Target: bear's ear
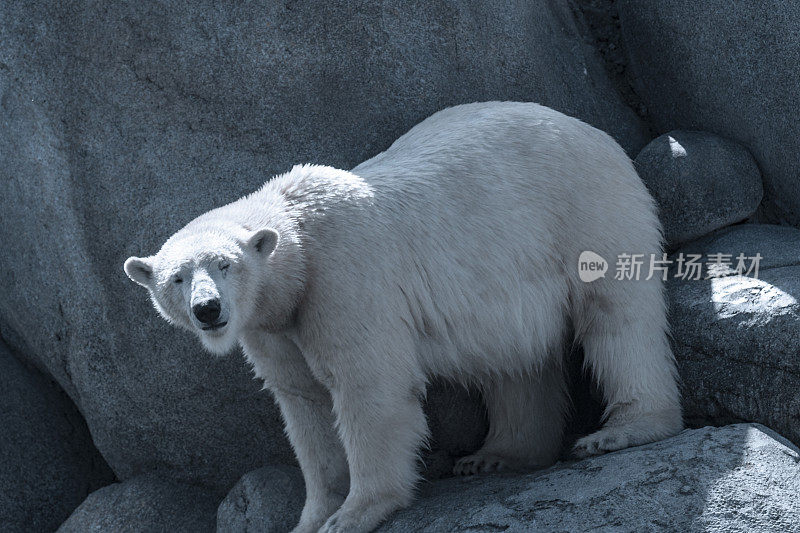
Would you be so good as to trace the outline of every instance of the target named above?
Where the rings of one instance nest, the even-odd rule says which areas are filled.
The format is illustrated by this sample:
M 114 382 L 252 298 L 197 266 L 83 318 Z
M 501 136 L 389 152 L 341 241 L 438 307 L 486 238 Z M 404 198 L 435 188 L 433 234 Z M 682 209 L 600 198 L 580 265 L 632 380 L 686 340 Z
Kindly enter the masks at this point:
M 129 257 L 124 264 L 124 270 L 130 279 L 138 284 L 148 288 L 152 285 L 153 273 L 152 260 L 148 258 Z
M 271 254 L 277 246 L 279 235 L 274 229 L 263 229 L 255 232 L 248 238 L 248 246 L 255 250 L 256 252 L 267 255 Z

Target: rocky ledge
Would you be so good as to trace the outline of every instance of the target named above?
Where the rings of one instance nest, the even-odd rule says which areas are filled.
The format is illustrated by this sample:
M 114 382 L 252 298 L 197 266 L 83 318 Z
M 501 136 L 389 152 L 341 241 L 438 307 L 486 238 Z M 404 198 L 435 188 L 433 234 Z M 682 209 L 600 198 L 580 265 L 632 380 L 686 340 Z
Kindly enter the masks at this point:
M 672 439 L 575 462 L 560 463 L 549 469 L 524 475 L 492 475 L 442 480 L 422 485 L 418 499 L 412 506 L 393 515 L 379 530 L 384 532 L 521 531 L 594 531 L 599 529 L 618 531 L 789 531 L 800 522 L 800 505 L 796 496 L 800 490 L 800 450 L 781 436 L 759 424 L 737 424 L 718 428 L 710 427 L 685 431 Z M 266 500 L 299 516 L 300 507 L 275 502 L 276 487 L 268 481 L 271 469 L 249 473 L 219 509 L 217 531 L 284 531 L 284 517 L 277 517 L 261 503 Z M 286 470 L 274 478 L 285 484 Z

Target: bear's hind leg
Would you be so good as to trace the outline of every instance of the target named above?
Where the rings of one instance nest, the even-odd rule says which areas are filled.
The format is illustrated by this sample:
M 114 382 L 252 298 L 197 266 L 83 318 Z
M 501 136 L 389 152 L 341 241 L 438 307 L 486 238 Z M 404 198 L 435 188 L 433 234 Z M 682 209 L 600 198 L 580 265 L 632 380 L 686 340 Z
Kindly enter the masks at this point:
M 582 457 L 644 444 L 672 436 L 683 428 L 675 365 L 666 333 L 666 318 L 659 284 L 643 281 L 630 281 L 629 290 L 639 292 L 635 300 L 643 303 L 642 308 L 633 308 L 628 305 L 621 305 L 598 312 L 592 316 L 582 337 L 586 364 L 590 367 L 603 392 L 606 405 L 604 426 L 596 432 L 578 440 L 574 449 L 576 455 Z
M 568 401 L 563 374 L 557 361 L 551 361 L 535 375 L 515 375 L 501 374 L 483 385 L 484 397 L 488 413 L 490 428 L 482 448 L 474 454 L 461 458 L 454 467 L 454 474 L 465 475 L 504 470 L 518 470 L 549 466 L 557 459 L 562 442 L 565 418 Z

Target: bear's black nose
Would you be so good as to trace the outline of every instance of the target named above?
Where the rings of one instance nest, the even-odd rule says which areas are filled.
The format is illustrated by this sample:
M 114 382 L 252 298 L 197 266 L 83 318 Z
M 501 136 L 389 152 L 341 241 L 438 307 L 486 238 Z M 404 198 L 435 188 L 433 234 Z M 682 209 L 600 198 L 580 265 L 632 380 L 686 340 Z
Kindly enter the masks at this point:
M 192 306 L 192 311 L 197 319 L 204 324 L 213 324 L 219 319 L 221 308 L 220 301 L 217 299 L 210 299 L 196 304 Z

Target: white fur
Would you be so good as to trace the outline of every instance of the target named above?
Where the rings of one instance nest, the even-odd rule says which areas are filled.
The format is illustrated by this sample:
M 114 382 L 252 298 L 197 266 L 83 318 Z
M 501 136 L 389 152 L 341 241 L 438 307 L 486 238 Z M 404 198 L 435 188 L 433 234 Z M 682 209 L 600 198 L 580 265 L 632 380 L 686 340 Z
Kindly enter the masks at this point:
M 667 340 L 664 298 L 660 280 L 580 282 L 577 267 L 580 252 L 591 249 L 614 265 L 618 253 L 660 254 L 660 228 L 653 202 L 624 152 L 608 135 L 580 121 L 536 104 L 492 102 L 451 107 L 423 121 L 382 153 L 347 172 L 323 166 L 297 166 L 246 197 L 201 216 L 172 237 L 157 255 L 125 263 L 130 276 L 150 289 L 156 307 L 169 321 L 196 331 L 207 348 L 222 354 L 238 340 L 256 371 L 276 397 L 306 480 L 307 500 L 297 531 L 370 531 L 394 510 L 410 503 L 417 475 L 417 453 L 428 433 L 421 403 L 429 377 L 439 375 L 483 387 L 492 426 L 483 449 L 458 463 L 457 472 L 470 473 L 498 468 L 542 466 L 554 462 L 561 440 L 566 400 L 560 362 L 566 346 L 576 340 L 584 345 L 586 362 L 605 392 L 607 422 L 604 428 L 578 442 L 577 454 L 599 453 L 675 435 L 682 427 L 674 363 Z M 179 269 L 187 279 L 199 274 L 212 279 L 230 317 L 224 331 L 211 340 L 188 319 L 191 290 L 178 294 L 167 282 Z M 266 228 L 278 233 L 275 250 L 259 251 L 252 242 L 255 233 Z M 208 274 L 221 259 L 233 264 L 225 281 Z

